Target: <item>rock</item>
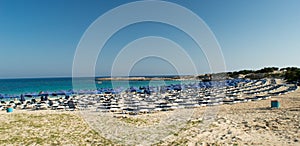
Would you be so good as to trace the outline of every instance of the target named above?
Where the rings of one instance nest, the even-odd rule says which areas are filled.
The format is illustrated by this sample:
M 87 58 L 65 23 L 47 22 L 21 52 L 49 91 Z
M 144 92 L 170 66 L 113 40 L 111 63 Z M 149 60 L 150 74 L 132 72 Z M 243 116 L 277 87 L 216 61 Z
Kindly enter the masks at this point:
M 276 125 L 272 125 L 272 128 L 277 129 L 278 129 L 278 126 Z
M 250 128 L 251 126 L 247 124 L 243 126 L 246 126 L 244 127 Z
M 249 123 L 247 121 L 243 121 L 242 124 L 246 124 L 245 125 Z

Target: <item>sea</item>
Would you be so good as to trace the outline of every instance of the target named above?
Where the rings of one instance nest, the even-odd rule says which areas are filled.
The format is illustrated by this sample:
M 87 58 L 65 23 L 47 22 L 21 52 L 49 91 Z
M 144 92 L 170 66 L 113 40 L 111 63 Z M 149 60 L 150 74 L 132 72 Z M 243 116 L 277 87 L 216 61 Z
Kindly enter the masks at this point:
M 43 78 L 9 79 L 0 79 L 0 94 L 3 95 L 17 96 L 21 94 L 27 94 L 38 93 L 42 91 L 51 92 L 55 92 L 71 90 L 93 90 L 101 88 L 127 88 L 131 87 L 154 86 L 161 86 L 165 85 L 178 84 L 195 82 L 197 81 L 188 81 L 168 80 L 164 81 L 164 80 L 139 81 L 95 81 L 95 78 L 79 78 L 73 79 L 70 77 L 66 78 Z

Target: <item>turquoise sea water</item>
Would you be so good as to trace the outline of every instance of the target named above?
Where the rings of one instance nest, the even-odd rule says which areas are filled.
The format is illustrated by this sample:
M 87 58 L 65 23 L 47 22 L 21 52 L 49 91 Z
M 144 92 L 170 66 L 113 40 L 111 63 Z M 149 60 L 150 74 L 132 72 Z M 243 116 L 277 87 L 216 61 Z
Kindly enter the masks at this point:
M 76 80 L 76 89 L 74 85 L 74 88 L 73 87 L 72 82 L 72 78 L 40 78 L 36 79 L 1 79 L 0 82 L 0 94 L 17 95 L 29 93 L 38 93 L 41 91 L 46 91 L 53 92 L 57 91 L 74 89 L 77 90 L 82 89 L 82 90 L 91 89 L 96 89 L 93 87 L 100 88 L 110 88 L 115 87 L 113 88 L 121 87 L 125 88 L 130 87 L 151 86 L 159 86 L 164 85 L 179 84 L 183 82 L 179 81 L 129 81 L 129 83 L 126 81 L 113 81 L 113 85 L 111 81 L 109 81 L 95 82 L 95 84 L 93 84 L 94 82 L 94 78 L 81 78 Z M 193 82 L 191 81 L 185 81 L 186 83 L 189 82 Z

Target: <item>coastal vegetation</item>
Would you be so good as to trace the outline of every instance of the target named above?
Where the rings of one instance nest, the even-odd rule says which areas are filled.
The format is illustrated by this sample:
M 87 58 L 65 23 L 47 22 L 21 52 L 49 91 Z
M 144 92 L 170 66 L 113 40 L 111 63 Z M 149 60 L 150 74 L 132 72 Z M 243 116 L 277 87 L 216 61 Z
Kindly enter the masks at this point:
M 243 77 L 253 79 L 272 78 L 276 78 L 285 79 L 287 82 L 292 83 L 299 83 L 300 79 L 300 68 L 295 67 L 291 67 L 283 68 L 279 69 L 278 67 L 265 67 L 265 68 L 258 70 L 244 70 L 232 72 L 228 72 L 227 75 L 232 78 L 236 78 Z
M 289 68 L 284 68 L 280 70 L 283 71 L 284 71 L 284 78 L 289 82 L 298 82 L 299 85 L 300 79 L 300 68 L 292 67 L 287 67 Z

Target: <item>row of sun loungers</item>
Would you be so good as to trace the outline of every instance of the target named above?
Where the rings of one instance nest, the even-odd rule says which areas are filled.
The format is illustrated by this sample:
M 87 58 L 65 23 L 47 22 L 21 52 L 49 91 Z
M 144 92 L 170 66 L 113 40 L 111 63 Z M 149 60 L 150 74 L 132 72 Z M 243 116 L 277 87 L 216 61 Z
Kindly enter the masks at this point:
M 262 80 L 252 81 L 246 80 L 240 82 L 237 84 L 231 84 L 229 81 L 229 86 L 211 86 L 211 83 L 199 86 L 192 85 L 187 85 L 181 90 L 168 90 L 162 93 L 160 92 L 156 92 L 149 94 L 134 92 L 123 92 L 119 94 L 102 94 L 80 95 L 74 95 L 70 98 L 66 99 L 61 98 L 51 99 L 44 101 L 36 101 L 33 99 L 30 101 L 21 102 L 17 101 L 13 101 L 7 102 L 1 101 L 0 108 L 4 109 L 8 105 L 12 106 L 17 109 L 24 109 L 41 110 L 45 109 L 60 110 L 89 110 L 93 109 L 100 112 L 109 112 L 125 114 L 135 114 L 150 113 L 162 111 L 168 111 L 183 108 L 194 108 L 206 106 L 214 106 L 224 104 L 231 104 L 270 99 L 273 96 L 283 94 L 297 90 L 297 86 L 278 85 L 274 80 Z
M 272 84 L 271 82 L 267 83 L 267 81 L 257 81 L 253 83 L 247 83 L 248 86 L 252 86 L 256 85 L 254 88 L 252 87 L 246 91 L 244 86 L 236 87 L 232 88 L 232 87 L 216 89 L 213 88 L 209 89 L 186 89 L 183 91 L 172 91 L 167 94 L 149 95 L 131 93 L 127 93 L 125 96 L 113 97 L 96 97 L 92 99 L 98 102 L 95 103 L 96 111 L 106 112 L 110 112 L 128 114 L 153 113 L 153 112 L 174 110 L 181 108 L 194 108 L 204 106 L 214 106 L 224 104 L 231 104 L 247 102 L 254 101 L 265 100 L 271 98 L 270 93 L 272 93 L 278 89 L 285 85 L 280 85 Z M 297 89 L 297 86 L 293 86 L 277 92 L 284 93 L 291 92 Z M 226 92 L 228 88 L 230 91 L 241 90 L 240 92 Z M 239 94 L 244 94 L 240 97 Z M 256 95 L 258 94 L 265 94 L 263 95 Z

